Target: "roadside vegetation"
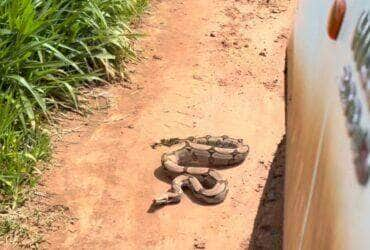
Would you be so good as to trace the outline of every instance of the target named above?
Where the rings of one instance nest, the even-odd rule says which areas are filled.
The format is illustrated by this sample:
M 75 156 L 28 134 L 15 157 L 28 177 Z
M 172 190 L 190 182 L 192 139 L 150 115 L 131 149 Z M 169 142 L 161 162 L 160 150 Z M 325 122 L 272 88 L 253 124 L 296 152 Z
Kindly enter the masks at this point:
M 2 211 L 16 207 L 24 201 L 24 193 L 27 188 L 35 184 L 40 171 L 38 167 L 40 161 L 46 160 L 50 155 L 49 134 L 44 125 L 53 121 L 51 113 L 61 109 L 79 110 L 78 89 L 83 85 L 100 83 L 120 75 L 124 70 L 124 62 L 134 58 L 135 54 L 132 48 L 132 40 L 138 36 L 129 29 L 130 24 L 145 8 L 148 0 L 1 0 L 0 5 L 0 203 Z

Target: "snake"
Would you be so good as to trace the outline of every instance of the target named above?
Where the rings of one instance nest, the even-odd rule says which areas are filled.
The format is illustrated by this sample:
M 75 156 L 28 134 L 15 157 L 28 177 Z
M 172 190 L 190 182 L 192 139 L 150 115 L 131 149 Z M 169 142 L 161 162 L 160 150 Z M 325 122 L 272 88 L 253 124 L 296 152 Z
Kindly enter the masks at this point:
M 190 188 L 195 197 L 201 201 L 208 204 L 216 204 L 224 201 L 229 190 L 227 180 L 223 178 L 221 174 L 215 168 L 234 166 L 243 162 L 246 158 L 249 152 L 249 146 L 243 143 L 243 139 L 235 139 L 225 135 L 221 136 L 214 136 L 209 135 L 201 137 L 189 137 L 185 139 L 177 140 L 173 144 L 179 144 L 178 149 L 163 154 L 161 158 L 161 168 L 169 177 L 173 177 L 170 190 L 154 198 L 153 205 L 165 205 L 173 203 L 179 203 L 183 195 L 183 188 Z

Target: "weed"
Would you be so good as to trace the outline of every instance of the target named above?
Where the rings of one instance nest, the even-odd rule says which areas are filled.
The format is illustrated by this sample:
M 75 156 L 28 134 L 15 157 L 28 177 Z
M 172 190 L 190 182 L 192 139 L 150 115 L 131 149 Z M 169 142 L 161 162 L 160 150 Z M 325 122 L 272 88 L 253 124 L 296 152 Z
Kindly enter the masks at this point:
M 34 185 L 41 171 L 38 167 L 40 161 L 47 159 L 50 154 L 50 145 L 48 136 L 42 124 L 53 121 L 50 110 L 67 109 L 79 109 L 78 88 L 83 85 L 100 83 L 117 76 L 124 70 L 124 62 L 136 58 L 131 43 L 138 35 L 131 31 L 130 24 L 145 8 L 148 0 L 81 0 L 77 1 L 65 0 L 2 0 L 0 4 L 0 202 L 2 207 L 15 207 L 24 201 L 25 188 Z

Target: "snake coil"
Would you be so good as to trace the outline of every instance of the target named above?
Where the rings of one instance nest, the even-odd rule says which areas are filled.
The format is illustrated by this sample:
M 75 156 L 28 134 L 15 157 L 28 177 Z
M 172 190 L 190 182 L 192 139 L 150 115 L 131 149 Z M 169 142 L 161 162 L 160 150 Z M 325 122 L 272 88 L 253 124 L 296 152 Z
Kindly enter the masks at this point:
M 177 142 L 182 145 L 180 148 L 171 152 L 163 154 L 161 161 L 163 170 L 169 175 L 173 177 L 172 185 L 170 190 L 159 196 L 154 199 L 153 204 L 157 205 L 161 205 L 180 202 L 183 192 L 183 187 L 189 187 L 196 197 L 206 203 L 212 204 L 221 203 L 225 199 L 228 192 L 228 183 L 218 172 L 210 167 L 224 167 L 239 164 L 245 160 L 249 152 L 249 146 L 244 144 L 242 139 L 234 139 L 227 136 L 216 137 L 208 135 L 203 137 L 191 137 Z

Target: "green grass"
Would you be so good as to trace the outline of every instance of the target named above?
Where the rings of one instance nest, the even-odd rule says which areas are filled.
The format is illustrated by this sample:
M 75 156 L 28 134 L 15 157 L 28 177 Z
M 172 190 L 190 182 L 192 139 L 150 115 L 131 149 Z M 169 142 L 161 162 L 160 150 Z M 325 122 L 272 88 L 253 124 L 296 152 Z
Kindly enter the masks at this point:
M 13 99 L 12 95 L 1 93 L 0 96 L 0 157 L 0 192 L 2 199 L 2 205 L 14 207 L 22 201 L 23 195 L 23 191 L 22 186 L 26 185 L 28 186 L 34 184 L 36 174 L 41 172 L 37 168 L 37 161 L 44 160 L 49 156 L 49 139 L 47 135 L 40 132 L 35 123 L 35 129 L 25 129 L 22 124 L 21 119 L 23 112 L 23 106 Z
M 37 167 L 39 161 L 47 159 L 50 153 L 49 136 L 43 132 L 43 124 L 53 121 L 49 111 L 61 108 L 78 109 L 78 88 L 83 85 L 99 83 L 118 76 L 124 69 L 124 63 L 135 57 L 131 42 L 139 35 L 130 30 L 130 23 L 140 15 L 147 5 L 147 0 L 10 0 L 1 0 L 0 5 L 0 205 L 7 207 L 15 207 L 23 201 L 25 187 L 35 184 L 36 178 L 40 171 Z

